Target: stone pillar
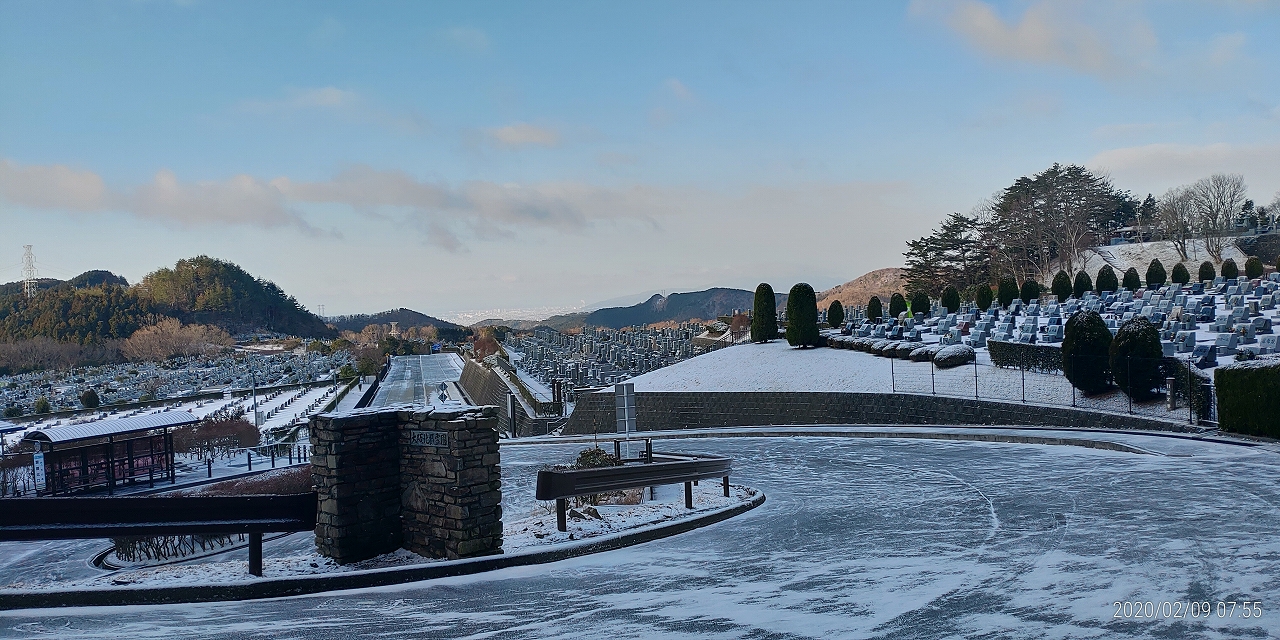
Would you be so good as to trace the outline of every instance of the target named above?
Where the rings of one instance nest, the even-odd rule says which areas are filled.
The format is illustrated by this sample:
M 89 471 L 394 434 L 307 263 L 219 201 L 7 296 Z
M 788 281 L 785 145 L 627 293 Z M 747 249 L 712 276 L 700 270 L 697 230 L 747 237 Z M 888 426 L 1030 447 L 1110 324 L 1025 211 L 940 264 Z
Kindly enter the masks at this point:
M 318 509 L 315 541 L 318 551 L 342 564 L 363 560 L 398 549 L 401 545 L 399 420 L 396 412 L 378 412 L 365 410 L 343 415 L 326 414 L 312 418 L 310 426 L 312 478 L 318 499 Z
M 440 412 L 414 414 L 411 420 L 402 425 L 400 437 L 401 459 L 402 506 L 405 548 L 424 556 L 453 559 L 502 553 L 501 488 L 498 442 L 498 420 L 496 407 L 485 407 L 478 413 L 457 414 Z
M 318 500 L 316 545 L 319 552 L 345 565 L 396 550 L 402 546 L 421 555 L 452 559 L 502 553 L 501 490 L 496 407 L 470 407 L 443 411 L 421 406 L 402 405 L 318 416 L 311 419 L 312 473 Z

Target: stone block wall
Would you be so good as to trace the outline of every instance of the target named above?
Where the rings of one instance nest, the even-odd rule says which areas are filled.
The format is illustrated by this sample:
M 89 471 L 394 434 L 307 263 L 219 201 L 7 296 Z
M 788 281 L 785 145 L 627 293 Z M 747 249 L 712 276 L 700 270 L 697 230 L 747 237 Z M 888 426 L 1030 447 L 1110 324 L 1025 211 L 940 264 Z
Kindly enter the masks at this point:
M 321 553 L 343 564 L 367 559 L 403 547 L 431 557 L 457 558 L 501 553 L 501 491 L 496 407 L 469 407 L 461 410 L 435 411 L 425 406 L 399 405 L 316 416 L 311 420 L 312 476 L 318 499 L 316 546 Z
M 502 542 L 500 461 L 496 418 L 468 415 L 445 421 L 428 416 L 421 418 L 416 414 L 400 431 L 402 502 L 405 548 L 424 556 L 453 559 L 501 553 Z
M 638 392 L 637 397 L 637 426 L 641 431 L 740 426 L 835 424 L 1027 425 L 1179 431 L 1188 429 L 1188 425 L 1146 417 L 1067 407 L 1056 407 L 918 394 L 813 392 Z M 567 434 L 616 433 L 616 422 L 613 392 L 590 393 L 581 398 L 563 432 Z

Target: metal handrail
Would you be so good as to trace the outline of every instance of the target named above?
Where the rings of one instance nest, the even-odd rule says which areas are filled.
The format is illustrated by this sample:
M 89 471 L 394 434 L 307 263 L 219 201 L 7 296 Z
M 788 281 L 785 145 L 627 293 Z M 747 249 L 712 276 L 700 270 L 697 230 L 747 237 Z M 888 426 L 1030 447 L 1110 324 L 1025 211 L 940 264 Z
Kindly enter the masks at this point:
M 544 470 L 538 472 L 535 496 L 537 500 L 555 500 L 557 509 L 557 527 L 559 531 L 567 531 L 567 498 L 635 488 L 684 483 L 686 508 L 692 508 L 692 484 L 699 480 L 722 477 L 724 496 L 729 496 L 729 476 L 732 469 L 732 459 L 721 456 L 697 455 L 652 452 L 628 465 L 582 469 Z

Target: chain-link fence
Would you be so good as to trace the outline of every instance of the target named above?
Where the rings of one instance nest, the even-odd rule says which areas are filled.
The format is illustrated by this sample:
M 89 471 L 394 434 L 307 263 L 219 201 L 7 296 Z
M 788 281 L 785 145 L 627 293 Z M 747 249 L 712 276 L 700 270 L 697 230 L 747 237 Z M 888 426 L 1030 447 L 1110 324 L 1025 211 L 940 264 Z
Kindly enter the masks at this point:
M 1119 370 L 1113 370 L 1108 359 L 1080 356 L 1067 366 L 1068 372 L 1038 370 L 1031 365 L 999 366 L 993 365 L 985 352 L 978 352 L 976 361 L 961 366 L 942 368 L 931 362 L 915 362 L 899 359 L 891 361 L 892 388 L 896 392 L 915 393 L 1045 405 L 1068 406 L 1145 416 L 1196 425 L 1217 426 L 1213 384 L 1187 360 L 1174 358 L 1126 358 Z M 1035 410 L 1028 406 L 1028 416 Z

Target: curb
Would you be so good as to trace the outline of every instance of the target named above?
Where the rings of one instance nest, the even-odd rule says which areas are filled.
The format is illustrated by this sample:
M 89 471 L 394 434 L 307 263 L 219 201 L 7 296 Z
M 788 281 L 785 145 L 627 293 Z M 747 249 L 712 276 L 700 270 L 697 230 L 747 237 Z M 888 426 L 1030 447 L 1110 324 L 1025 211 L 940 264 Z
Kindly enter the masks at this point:
M 70 607 L 154 605 L 249 600 L 298 596 L 326 592 L 388 586 L 447 577 L 469 575 L 501 569 L 542 564 L 618 549 L 672 536 L 723 521 L 755 508 L 765 502 L 765 494 L 757 490 L 757 495 L 750 501 L 692 518 L 669 523 L 652 525 L 602 538 L 530 552 L 433 563 L 418 566 L 377 569 L 330 575 L 267 579 L 250 583 L 172 587 L 156 587 L 0 593 L 0 611 Z

